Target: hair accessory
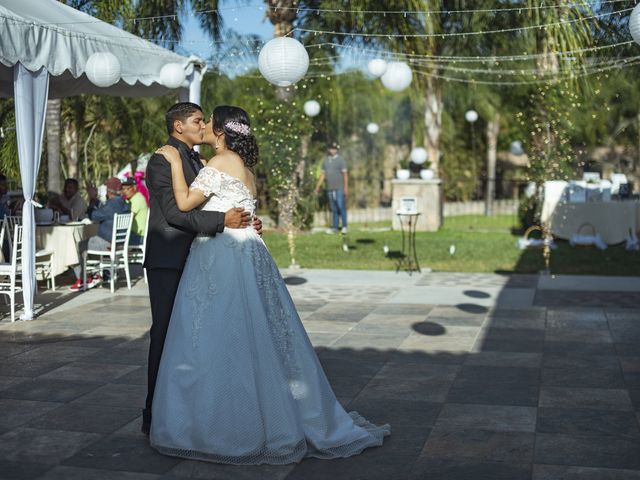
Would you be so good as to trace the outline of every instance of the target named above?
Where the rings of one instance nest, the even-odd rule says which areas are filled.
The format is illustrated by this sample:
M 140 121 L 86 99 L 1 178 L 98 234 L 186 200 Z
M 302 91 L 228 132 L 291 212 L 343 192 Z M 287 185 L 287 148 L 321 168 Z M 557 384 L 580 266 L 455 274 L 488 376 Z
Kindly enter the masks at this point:
M 229 121 L 224 124 L 224 127 L 232 131 L 241 135 L 249 135 L 250 133 L 250 127 L 247 125 L 243 123 L 233 121 Z

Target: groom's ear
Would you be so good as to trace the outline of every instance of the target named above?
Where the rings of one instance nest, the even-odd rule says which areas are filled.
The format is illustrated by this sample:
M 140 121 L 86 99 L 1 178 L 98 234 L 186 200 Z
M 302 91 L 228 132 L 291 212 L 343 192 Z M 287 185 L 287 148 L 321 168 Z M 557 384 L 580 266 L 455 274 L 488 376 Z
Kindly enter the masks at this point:
M 173 127 L 174 131 L 180 134 L 182 133 L 183 127 L 183 123 L 179 120 L 175 120 L 173 124 Z

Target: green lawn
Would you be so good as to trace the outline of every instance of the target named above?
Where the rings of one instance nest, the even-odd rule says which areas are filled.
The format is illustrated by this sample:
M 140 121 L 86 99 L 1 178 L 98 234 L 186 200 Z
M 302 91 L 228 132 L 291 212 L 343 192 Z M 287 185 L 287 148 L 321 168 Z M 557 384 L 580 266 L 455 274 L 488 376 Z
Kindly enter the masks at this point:
M 447 218 L 444 227 L 438 232 L 418 232 L 416 239 L 416 248 L 421 267 L 428 267 L 435 271 L 466 272 L 502 272 L 535 273 L 545 269 L 541 249 L 519 250 L 516 246 L 518 236 L 511 233 L 511 228 L 516 224 L 514 216 L 463 216 Z M 352 225 L 346 239 L 350 252 L 343 252 L 343 236 L 320 233 L 301 233 L 296 236 L 296 260 L 301 266 L 309 268 L 395 270 L 401 244 L 400 232 L 358 229 L 358 225 Z M 640 271 L 640 252 L 626 252 L 623 246 L 611 247 L 604 251 L 593 248 L 573 248 L 566 242 L 558 241 L 558 249 L 551 252 L 551 273 L 561 274 L 638 275 Z M 264 239 L 279 266 L 286 267 L 290 264 L 286 234 L 274 232 L 265 232 Z M 391 253 L 386 257 L 382 248 L 386 243 Z M 450 255 L 448 248 L 455 244 L 456 250 L 454 255 Z

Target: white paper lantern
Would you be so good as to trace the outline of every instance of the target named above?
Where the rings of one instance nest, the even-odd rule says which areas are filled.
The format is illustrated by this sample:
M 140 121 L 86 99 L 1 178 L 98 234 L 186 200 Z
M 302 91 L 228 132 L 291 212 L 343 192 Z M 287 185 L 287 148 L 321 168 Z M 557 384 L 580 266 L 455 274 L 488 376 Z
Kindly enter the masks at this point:
M 434 170 L 430 169 L 423 169 L 421 170 L 420 171 L 420 177 L 425 180 L 430 180 L 434 178 L 435 174 Z
M 372 134 L 376 134 L 379 130 L 379 125 L 376 123 L 372 122 L 368 124 L 366 128 L 368 133 Z
M 369 73 L 375 77 L 380 77 L 384 74 L 387 69 L 387 61 L 380 59 L 374 59 L 368 62 L 368 69 Z
M 391 91 L 398 92 L 405 90 L 412 83 L 412 72 L 409 66 L 403 62 L 389 62 L 385 73 L 381 76 L 381 80 L 384 86 Z
M 180 64 L 176 63 L 168 63 L 163 66 L 160 71 L 160 80 L 163 85 L 171 89 L 179 88 L 184 82 L 186 78 L 186 73 L 184 69 Z
M 413 148 L 410 154 L 410 160 L 414 163 L 420 165 L 426 162 L 428 155 L 427 150 L 421 147 Z
M 630 33 L 633 39 L 636 43 L 640 44 L 640 3 L 634 7 L 630 16 L 629 23 L 629 27 Z
M 88 59 L 85 68 L 85 72 L 90 81 L 98 87 L 108 87 L 115 84 L 120 80 L 121 72 L 121 66 L 119 61 L 116 56 L 109 52 L 94 52 Z
M 293 85 L 306 75 L 309 64 L 309 57 L 307 52 L 303 45 L 295 39 L 288 37 L 279 37 L 271 40 L 264 45 L 260 52 L 258 60 L 259 70 L 266 80 L 275 85 L 282 87 Z
M 465 118 L 467 122 L 473 123 L 478 120 L 478 113 L 474 110 L 470 110 L 465 113 Z
M 315 100 L 310 100 L 306 102 L 305 101 L 303 108 L 306 115 L 310 117 L 314 117 L 318 115 L 320 113 L 321 107 L 319 103 Z
M 524 152 L 521 141 L 513 141 L 510 145 L 510 151 L 512 155 L 517 156 L 522 155 Z

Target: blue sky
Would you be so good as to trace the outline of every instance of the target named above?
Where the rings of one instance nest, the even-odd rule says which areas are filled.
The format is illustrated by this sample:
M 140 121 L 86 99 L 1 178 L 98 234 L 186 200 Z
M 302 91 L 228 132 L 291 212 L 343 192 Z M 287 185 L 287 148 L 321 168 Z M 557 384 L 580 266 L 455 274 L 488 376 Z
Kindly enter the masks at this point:
M 264 0 L 239 1 L 235 0 L 222 0 L 220 11 L 226 27 L 232 29 L 240 34 L 256 34 L 265 40 L 271 39 L 273 35 L 273 27 L 267 19 L 264 12 L 265 4 Z M 209 58 L 211 51 L 211 45 L 205 41 L 207 37 L 200 27 L 195 16 L 188 16 L 185 26 L 185 34 L 181 46 L 185 54 L 194 54 L 203 58 Z

